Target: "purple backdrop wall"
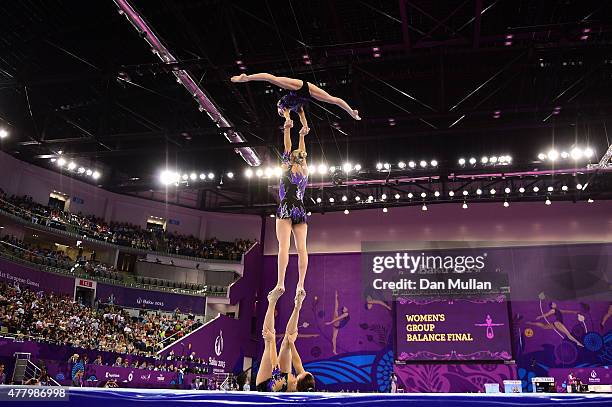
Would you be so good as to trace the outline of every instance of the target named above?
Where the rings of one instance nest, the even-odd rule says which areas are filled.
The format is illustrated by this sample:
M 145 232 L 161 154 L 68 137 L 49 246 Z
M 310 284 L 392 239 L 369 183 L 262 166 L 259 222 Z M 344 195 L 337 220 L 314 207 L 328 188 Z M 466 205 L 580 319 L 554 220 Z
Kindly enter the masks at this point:
M 0 258 L 0 281 L 8 283 L 13 283 L 18 282 L 23 287 L 28 288 L 34 291 L 41 291 L 58 293 L 68 295 L 73 295 L 75 282 L 74 278 L 59 275 L 40 271 L 15 263 Z
M 178 308 L 183 312 L 191 311 L 197 314 L 204 314 L 205 308 L 205 298 L 196 296 L 182 295 L 156 291 L 143 290 L 105 284 L 98 283 L 96 291 L 96 297 L 103 303 L 108 303 L 112 300 L 113 304 L 127 307 L 136 308 L 171 311 Z

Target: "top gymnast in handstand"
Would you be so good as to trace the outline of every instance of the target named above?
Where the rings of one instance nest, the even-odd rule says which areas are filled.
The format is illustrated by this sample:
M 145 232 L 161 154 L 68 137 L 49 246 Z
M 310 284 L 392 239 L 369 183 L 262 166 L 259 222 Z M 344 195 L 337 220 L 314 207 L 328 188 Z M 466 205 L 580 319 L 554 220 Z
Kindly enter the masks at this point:
M 231 78 L 232 83 L 233 82 L 265 81 L 290 91 L 289 93 L 281 98 L 277 104 L 279 115 L 284 116 L 284 111 L 291 110 L 297 113 L 311 99 L 336 105 L 340 107 L 356 120 L 361 120 L 358 111 L 353 109 L 342 99 L 331 95 L 322 89 L 311 83 L 297 79 L 285 77 L 278 77 L 268 73 L 257 73 L 249 75 L 243 74 Z

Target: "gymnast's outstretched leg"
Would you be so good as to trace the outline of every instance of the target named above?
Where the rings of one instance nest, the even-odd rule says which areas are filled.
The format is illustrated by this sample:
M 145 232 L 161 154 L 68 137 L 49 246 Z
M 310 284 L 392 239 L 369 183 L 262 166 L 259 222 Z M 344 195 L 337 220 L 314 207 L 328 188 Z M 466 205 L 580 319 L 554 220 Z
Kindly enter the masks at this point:
M 236 76 L 231 77 L 231 81 L 241 83 L 241 82 L 258 81 L 264 81 L 280 87 L 287 90 L 297 90 L 301 88 L 303 81 L 301 80 L 285 77 L 281 77 L 277 76 L 267 73 L 257 73 L 249 75 L 243 74 Z
M 309 83 L 309 88 L 311 96 L 316 100 L 336 105 L 340 107 L 348 113 L 352 117 L 356 120 L 361 120 L 358 110 L 355 110 L 350 107 L 347 102 L 340 98 L 331 95 L 327 92 L 313 84 Z
M 276 346 L 275 327 L 274 317 L 276 304 L 281 293 L 277 290 L 272 290 L 268 296 L 268 307 L 265 315 L 263 327 L 263 336 L 265 345 L 256 380 L 256 386 L 266 381 L 272 377 L 273 370 L 278 364 L 278 358 Z

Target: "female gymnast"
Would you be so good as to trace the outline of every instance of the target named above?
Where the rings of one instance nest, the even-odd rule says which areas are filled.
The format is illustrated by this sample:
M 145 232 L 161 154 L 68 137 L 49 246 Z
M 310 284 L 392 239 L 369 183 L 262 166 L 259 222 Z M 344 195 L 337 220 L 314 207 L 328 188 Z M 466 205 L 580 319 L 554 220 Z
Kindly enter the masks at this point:
M 296 290 L 296 297 L 304 292 L 304 284 L 308 263 L 308 255 L 306 247 L 307 231 L 306 214 L 303 199 L 308 180 L 308 166 L 306 162 L 306 148 L 304 139 L 309 130 L 307 126 L 300 129 L 298 150 L 292 151 L 290 131 L 293 125 L 288 112 L 285 116 L 284 131 L 284 151 L 282 157 L 282 174 L 279 189 L 280 204 L 276 214 L 276 233 L 279 245 L 278 262 L 278 272 L 277 283 L 273 291 L 278 291 L 280 296 L 285 292 L 284 281 L 289 259 L 289 251 L 291 232 L 293 234 L 298 254 L 298 267 L 299 275 Z
M 277 104 L 279 115 L 283 116 L 285 111 L 291 110 L 297 112 L 311 99 L 336 105 L 340 107 L 356 120 L 361 120 L 358 111 L 351 108 L 343 99 L 332 96 L 322 89 L 311 83 L 297 79 L 285 77 L 278 77 L 268 73 L 257 73 L 249 75 L 243 74 L 231 78 L 232 82 L 264 81 L 290 91 L 289 93 L 281 98 Z
M 285 335 L 281 344 L 280 355 L 277 354 L 274 321 L 275 307 L 281 293 L 274 289 L 268 295 L 268 307 L 265 316 L 262 335 L 264 339 L 265 346 L 256 380 L 257 391 L 264 392 L 296 392 L 313 391 L 315 387 L 314 375 L 305 371 L 295 345 L 295 341 L 298 335 L 298 325 L 299 315 L 305 295 L 303 291 L 296 295 L 294 309 L 288 321 Z M 292 366 L 295 370 L 296 375 L 292 375 Z
M 540 327 L 544 329 L 555 329 L 559 331 L 567 337 L 570 341 L 574 342 L 577 346 L 584 347 L 570 332 L 564 324 L 563 321 L 563 313 L 578 314 L 578 311 L 566 310 L 560 310 L 555 302 L 551 302 L 549 305 L 550 309 L 549 311 L 543 314 L 536 317 L 536 320 L 544 319 L 547 323 L 535 322 L 526 322 L 528 324 Z M 554 317 L 555 321 L 549 322 L 545 319 L 549 317 Z
M 338 292 L 336 289 L 335 294 L 335 305 L 333 317 L 331 321 L 325 323 L 325 325 L 333 325 L 332 344 L 332 350 L 334 355 L 337 355 L 337 340 L 338 334 L 340 329 L 347 325 L 350 319 L 349 311 L 347 307 L 345 306 L 342 307 L 342 314 L 338 314 L 339 305 L 338 296 Z

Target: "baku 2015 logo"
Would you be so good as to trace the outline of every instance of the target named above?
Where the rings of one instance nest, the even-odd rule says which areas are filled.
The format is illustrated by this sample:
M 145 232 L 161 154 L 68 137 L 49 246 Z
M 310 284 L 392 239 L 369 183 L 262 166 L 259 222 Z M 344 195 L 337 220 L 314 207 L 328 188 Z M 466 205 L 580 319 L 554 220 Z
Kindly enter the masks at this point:
M 220 332 L 215 341 L 215 352 L 216 356 L 220 356 L 222 354 L 223 350 L 224 342 L 223 344 L 222 330 L 220 330 Z

